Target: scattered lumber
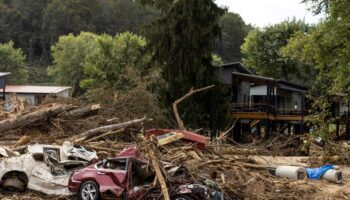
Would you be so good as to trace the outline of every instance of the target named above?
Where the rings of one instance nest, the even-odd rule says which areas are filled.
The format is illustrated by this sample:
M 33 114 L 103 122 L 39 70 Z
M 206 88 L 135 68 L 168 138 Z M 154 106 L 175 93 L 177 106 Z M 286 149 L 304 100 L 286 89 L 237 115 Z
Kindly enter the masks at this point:
M 155 153 L 150 152 L 150 156 L 151 162 L 154 168 L 156 175 L 157 179 L 159 182 L 161 187 L 164 200 L 170 200 L 170 197 L 167 185 L 164 177 L 162 173 L 161 168 L 154 154 Z

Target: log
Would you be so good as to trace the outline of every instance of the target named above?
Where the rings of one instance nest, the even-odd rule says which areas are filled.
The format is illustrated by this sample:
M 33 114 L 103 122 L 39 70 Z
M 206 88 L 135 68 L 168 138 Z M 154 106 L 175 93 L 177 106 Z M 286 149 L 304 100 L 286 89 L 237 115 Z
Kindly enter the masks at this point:
M 128 126 L 141 123 L 145 121 L 146 120 L 145 116 L 144 118 L 132 120 L 132 121 L 123 122 L 123 123 L 109 125 L 100 127 L 86 131 L 70 138 L 67 140 L 72 141 L 76 143 L 84 140 L 89 137 L 93 136 L 99 133 L 104 132 L 113 131 L 119 129 L 124 128 Z
M 72 119 L 73 118 L 81 118 L 85 116 L 92 114 L 90 113 L 95 113 L 101 108 L 100 104 L 96 104 L 94 105 L 88 106 L 81 108 L 74 109 L 70 111 L 63 114 L 62 112 L 61 116 L 62 114 L 64 118 Z
M 71 109 L 75 107 L 71 105 L 53 105 L 52 107 L 46 108 L 30 113 L 20 116 L 0 121 L 0 136 L 5 134 L 5 132 L 11 130 L 29 125 L 40 121 L 48 119 L 50 117 L 54 117 L 58 115 L 63 112 L 71 110 Z

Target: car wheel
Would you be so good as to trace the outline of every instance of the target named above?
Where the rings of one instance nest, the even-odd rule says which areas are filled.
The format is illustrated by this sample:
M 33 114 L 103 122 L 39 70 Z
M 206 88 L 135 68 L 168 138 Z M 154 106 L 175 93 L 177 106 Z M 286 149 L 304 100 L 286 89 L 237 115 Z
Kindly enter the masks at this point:
M 171 200 L 195 200 L 193 198 L 188 195 L 176 195 L 172 197 Z
M 97 184 L 93 181 L 88 181 L 84 183 L 83 183 L 80 188 L 79 195 L 80 199 L 83 200 L 98 200 L 100 197 L 99 189 Z
M 3 182 L 3 186 L 4 190 L 19 192 L 23 192 L 25 190 L 25 186 L 24 182 L 23 182 L 19 179 L 16 177 L 12 177 L 14 178 L 6 178 Z

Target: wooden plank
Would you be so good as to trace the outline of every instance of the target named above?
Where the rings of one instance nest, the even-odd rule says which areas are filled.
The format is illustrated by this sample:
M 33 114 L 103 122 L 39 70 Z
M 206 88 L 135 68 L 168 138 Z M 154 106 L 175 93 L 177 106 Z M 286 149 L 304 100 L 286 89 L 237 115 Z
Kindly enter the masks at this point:
M 300 115 L 278 115 L 274 117 L 276 119 L 274 120 L 289 121 L 302 121 L 303 119 L 304 118 Z
M 267 113 L 263 112 L 236 112 L 238 113 L 233 113 L 233 116 L 241 119 L 257 119 L 255 120 L 264 119 L 269 119 L 273 118 L 273 116 L 269 116 Z
M 158 144 L 161 146 L 164 145 L 174 142 L 181 139 L 185 137 L 183 133 L 179 132 L 173 132 L 163 135 L 157 137 Z
M 154 168 L 156 175 L 157 179 L 160 184 L 164 200 L 170 200 L 170 197 L 168 189 L 165 178 L 162 173 L 161 168 L 155 156 L 153 151 L 150 151 L 150 156 L 151 162 Z
M 237 117 L 241 119 L 248 119 L 259 120 L 268 119 L 278 121 L 302 121 L 303 119 L 302 115 L 278 115 L 272 116 L 274 115 L 268 115 L 267 113 L 263 112 L 237 112 L 232 114 L 235 117 Z

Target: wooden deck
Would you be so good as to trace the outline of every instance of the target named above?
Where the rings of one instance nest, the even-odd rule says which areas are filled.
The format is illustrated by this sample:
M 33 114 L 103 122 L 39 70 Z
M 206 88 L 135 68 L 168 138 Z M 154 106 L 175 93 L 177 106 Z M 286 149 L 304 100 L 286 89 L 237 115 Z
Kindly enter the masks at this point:
M 299 115 L 275 115 L 269 114 L 265 112 L 235 112 L 231 115 L 240 119 L 249 119 L 260 120 L 267 119 L 277 121 L 301 121 L 303 120 L 303 116 Z

